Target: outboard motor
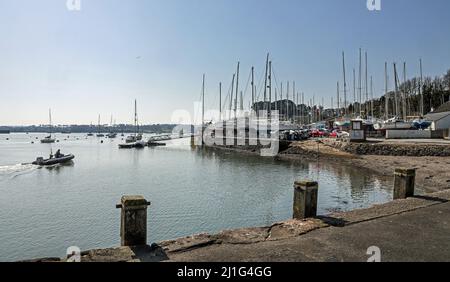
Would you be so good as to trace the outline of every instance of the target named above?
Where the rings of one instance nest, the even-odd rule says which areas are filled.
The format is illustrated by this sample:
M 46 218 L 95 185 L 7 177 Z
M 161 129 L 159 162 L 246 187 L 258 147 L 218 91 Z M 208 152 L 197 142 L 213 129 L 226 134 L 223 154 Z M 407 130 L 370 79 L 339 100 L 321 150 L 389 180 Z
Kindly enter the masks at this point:
M 42 157 L 38 157 L 34 163 L 33 161 L 33 164 L 38 165 L 40 165 L 44 160 L 44 158 Z

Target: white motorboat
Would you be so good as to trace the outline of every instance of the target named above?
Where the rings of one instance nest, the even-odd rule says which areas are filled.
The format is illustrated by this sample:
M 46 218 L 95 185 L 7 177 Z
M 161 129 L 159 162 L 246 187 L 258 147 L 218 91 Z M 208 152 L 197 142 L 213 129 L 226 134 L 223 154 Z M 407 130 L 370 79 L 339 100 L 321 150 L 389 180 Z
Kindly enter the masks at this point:
M 383 122 L 379 122 L 374 124 L 374 128 L 377 130 L 383 130 L 402 129 L 409 129 L 413 127 L 412 123 L 411 122 L 407 122 L 403 120 L 397 118 L 393 118 Z

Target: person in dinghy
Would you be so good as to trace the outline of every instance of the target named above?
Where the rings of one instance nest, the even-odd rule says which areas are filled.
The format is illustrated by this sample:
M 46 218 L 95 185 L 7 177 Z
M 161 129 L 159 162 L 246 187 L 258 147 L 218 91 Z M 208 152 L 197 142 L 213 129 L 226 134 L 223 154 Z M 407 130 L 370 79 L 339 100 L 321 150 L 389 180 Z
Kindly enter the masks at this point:
M 54 155 L 52 154 L 51 153 L 49 159 L 45 159 L 41 157 L 38 157 L 32 164 L 36 165 L 45 166 L 58 164 L 65 163 L 72 161 L 75 157 L 73 154 L 63 155 L 60 150 L 59 148 Z

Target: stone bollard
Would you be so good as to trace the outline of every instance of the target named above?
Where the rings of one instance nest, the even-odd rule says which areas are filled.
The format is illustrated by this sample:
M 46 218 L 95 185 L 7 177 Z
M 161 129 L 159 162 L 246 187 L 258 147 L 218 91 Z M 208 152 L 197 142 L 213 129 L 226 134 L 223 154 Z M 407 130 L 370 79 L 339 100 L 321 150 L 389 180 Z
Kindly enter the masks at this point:
M 296 181 L 294 184 L 294 192 L 293 215 L 293 219 L 302 219 L 311 217 L 315 217 L 317 214 L 318 187 L 318 183 L 313 181 Z
M 394 178 L 394 200 L 399 199 L 405 199 L 409 197 L 413 197 L 414 195 L 416 170 L 414 169 L 395 169 Z
M 120 204 L 116 205 L 116 208 L 121 208 L 121 225 L 120 230 L 121 242 L 121 246 L 138 246 L 147 244 L 147 208 L 151 203 L 147 201 L 141 196 L 122 196 Z

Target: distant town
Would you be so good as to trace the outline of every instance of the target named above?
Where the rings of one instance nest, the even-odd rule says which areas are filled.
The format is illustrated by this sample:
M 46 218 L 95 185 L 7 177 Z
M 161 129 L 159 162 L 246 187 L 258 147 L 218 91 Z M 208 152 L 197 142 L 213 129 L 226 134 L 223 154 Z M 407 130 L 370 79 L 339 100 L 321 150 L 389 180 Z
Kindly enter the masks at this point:
M 135 132 L 136 130 L 134 125 L 124 124 L 120 124 L 111 126 L 106 124 L 101 126 L 95 125 L 55 125 L 51 127 L 48 125 L 41 125 L 19 126 L 0 126 L 0 132 L 23 133 L 49 132 L 62 133 L 77 133 L 102 132 L 111 132 L 126 133 Z M 145 133 L 171 133 L 174 128 L 175 128 L 176 124 L 155 124 L 151 125 L 141 125 L 139 131 Z

